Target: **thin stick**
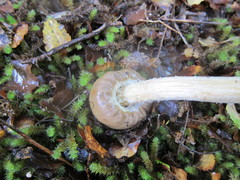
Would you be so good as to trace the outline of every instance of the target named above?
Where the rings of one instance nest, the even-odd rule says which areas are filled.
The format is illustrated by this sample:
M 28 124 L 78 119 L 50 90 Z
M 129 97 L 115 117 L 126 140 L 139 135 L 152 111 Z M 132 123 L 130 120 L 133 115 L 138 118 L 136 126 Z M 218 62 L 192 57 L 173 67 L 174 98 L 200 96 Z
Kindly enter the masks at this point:
M 21 131 L 17 129 L 11 125 L 5 122 L 4 120 L 0 119 L 0 122 L 8 127 L 19 134 L 20 135 L 30 143 L 43 151 L 50 155 L 54 154 L 53 153 L 51 150 L 40 144 L 27 135 Z M 64 159 L 65 158 L 63 158 L 61 157 L 57 159 L 68 165 L 72 167 L 74 166 L 71 163 Z
M 190 46 L 186 39 L 182 34 L 177 24 L 174 22 L 174 25 L 175 27 L 178 31 L 180 36 L 185 44 L 189 47 Z
M 97 35 L 109 26 L 110 25 L 105 23 L 100 27 L 92 32 L 85 35 L 81 36 L 66 43 L 55 48 L 54 48 L 47 52 L 39 56 L 28 59 L 19 59 L 17 60 L 24 64 L 34 64 L 38 62 L 39 61 L 43 60 L 48 57 L 54 54 L 55 54 L 60 51 L 71 46 L 80 42 L 84 40 L 89 39 L 92 37 Z
M 141 20 L 141 22 L 145 22 L 154 23 L 161 23 L 162 24 L 169 29 L 177 33 L 178 35 L 179 33 L 179 32 L 164 22 L 160 20 Z
M 161 52 L 161 51 L 163 44 L 164 39 L 166 34 L 167 28 L 166 26 L 165 29 L 163 33 L 163 36 L 162 36 L 159 48 L 158 53 L 156 59 L 159 59 Z
M 189 19 L 182 20 L 180 19 L 173 19 L 161 18 L 161 20 L 166 21 L 174 22 L 183 23 L 188 23 L 203 24 L 217 25 L 221 25 L 228 24 L 228 23 L 212 22 L 200 21 L 197 21 Z

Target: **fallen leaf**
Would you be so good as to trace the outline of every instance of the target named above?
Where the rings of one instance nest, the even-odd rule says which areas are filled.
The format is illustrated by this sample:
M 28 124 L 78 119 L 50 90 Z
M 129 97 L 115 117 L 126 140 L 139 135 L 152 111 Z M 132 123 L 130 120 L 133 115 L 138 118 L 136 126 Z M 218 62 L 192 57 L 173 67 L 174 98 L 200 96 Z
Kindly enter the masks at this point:
M 202 4 L 200 3 L 204 1 L 205 0 L 187 0 L 187 4 L 190 6 Z
M 115 66 L 115 63 L 113 62 L 107 62 L 102 65 L 99 65 L 97 64 L 92 68 L 89 70 L 94 73 L 95 73 L 103 71 L 107 71 L 106 70 L 111 68 L 112 70 Z
M 231 103 L 227 104 L 226 109 L 226 110 L 234 124 L 239 130 L 240 128 L 240 114 L 238 113 L 234 104 L 229 104 Z
M 201 70 L 202 69 L 201 66 L 195 65 L 191 65 L 193 66 L 186 67 L 182 70 L 179 72 L 175 74 L 178 76 L 192 76 L 198 74 Z
M 215 39 L 209 36 L 210 37 L 208 37 L 205 39 L 199 38 L 199 43 L 204 47 L 209 47 L 214 46 L 219 44 Z
M 174 167 L 173 166 L 171 167 L 173 170 L 173 175 L 175 176 L 176 180 L 187 180 L 187 174 L 183 169 Z
M 11 44 L 12 41 L 8 34 L 4 31 L 4 30 L 0 25 L 0 50 L 1 50 L 6 46 L 10 44 Z
M 167 10 L 170 6 L 174 4 L 175 1 L 173 0 L 152 0 L 152 3 L 156 6 L 164 10 Z
M 6 133 L 4 130 L 0 129 L 0 138 L 4 137 Z
M 92 134 L 91 129 L 91 127 L 89 126 L 85 126 L 84 128 L 80 128 L 78 125 L 78 132 L 79 134 L 85 142 L 88 148 L 98 153 L 102 158 L 107 157 L 109 157 L 108 151 L 99 144 L 97 140 L 96 140 Z
M 0 3 L 0 12 L 9 13 L 15 12 L 14 11 L 11 1 L 7 0 L 2 0 L 0 1 L 4 1 Z
M 220 180 L 221 178 L 221 174 L 220 173 L 212 172 L 210 173 L 211 177 L 211 180 Z
M 12 81 L 7 84 L 7 87 L 11 90 L 15 90 L 19 92 L 20 93 L 31 93 L 39 84 L 37 77 L 31 72 L 31 69 L 32 65 L 30 64 L 22 64 L 18 61 L 14 60 L 16 61 L 12 61 L 12 63 L 14 66 L 14 68 L 12 74 Z
M 45 47 L 46 51 L 50 51 L 50 50 L 66 43 L 70 41 L 71 41 L 71 37 L 66 31 L 63 25 L 59 24 L 55 19 L 49 18 L 48 20 L 44 22 L 43 35 L 43 42 L 45 43 Z
M 192 57 L 193 55 L 193 48 L 186 48 L 184 51 L 184 55 L 188 58 Z
M 13 38 L 13 41 L 11 45 L 12 48 L 16 48 L 21 42 L 24 38 L 24 37 L 28 32 L 28 24 L 25 23 L 23 24 L 17 28 L 16 33 Z
M 61 117 L 64 117 L 62 113 L 61 108 L 62 108 L 68 104 L 73 100 L 74 96 L 73 90 L 68 87 L 66 81 L 61 81 L 56 84 L 56 88 L 53 93 L 53 97 L 46 100 L 42 100 L 40 101 L 40 105 L 48 110 L 53 112 L 57 115 Z
M 198 164 L 198 169 L 205 171 L 207 171 L 213 169 L 215 165 L 215 156 L 212 154 L 203 154 L 200 159 L 199 164 L 198 162 L 199 166 Z
M 223 4 L 227 4 L 232 1 L 230 0 L 211 0 L 212 2 L 218 5 Z
M 135 153 L 136 155 L 136 153 L 138 149 L 138 147 L 141 141 L 140 139 L 131 139 L 128 145 L 127 143 L 127 146 L 122 146 L 116 145 L 110 148 L 109 151 L 110 154 L 118 159 L 119 159 L 123 157 L 132 157 Z
M 4 99 L 7 99 L 7 93 L 5 91 L 1 90 L 0 91 L 0 97 Z
M 142 4 L 140 8 L 139 6 L 139 9 L 135 10 L 128 10 L 123 20 L 125 21 L 123 22 L 127 25 L 135 25 L 137 24 L 147 17 L 145 17 L 146 9 L 146 4 Z

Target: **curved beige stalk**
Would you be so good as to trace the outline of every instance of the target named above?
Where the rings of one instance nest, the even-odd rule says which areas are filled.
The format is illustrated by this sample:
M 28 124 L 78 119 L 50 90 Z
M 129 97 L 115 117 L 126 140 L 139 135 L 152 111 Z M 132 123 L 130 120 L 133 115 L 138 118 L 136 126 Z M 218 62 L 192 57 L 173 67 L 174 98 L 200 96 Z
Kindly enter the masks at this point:
M 97 80 L 94 84 L 90 94 L 89 100 L 91 107 L 93 113 L 100 122 L 113 129 L 126 129 L 131 128 L 139 124 L 145 118 L 151 107 L 151 102 L 155 101 L 170 100 L 182 100 L 206 102 L 225 103 L 240 103 L 240 77 L 170 77 L 146 80 L 145 80 L 135 71 L 127 69 L 124 70 L 109 72 Z
M 205 77 L 197 76 L 195 77 L 168 77 L 148 80 L 142 81 L 135 83 L 130 84 L 123 89 L 121 93 L 122 98 L 130 104 L 133 103 L 147 101 L 177 100 L 199 101 L 204 102 L 227 103 L 240 103 L 240 77 Z

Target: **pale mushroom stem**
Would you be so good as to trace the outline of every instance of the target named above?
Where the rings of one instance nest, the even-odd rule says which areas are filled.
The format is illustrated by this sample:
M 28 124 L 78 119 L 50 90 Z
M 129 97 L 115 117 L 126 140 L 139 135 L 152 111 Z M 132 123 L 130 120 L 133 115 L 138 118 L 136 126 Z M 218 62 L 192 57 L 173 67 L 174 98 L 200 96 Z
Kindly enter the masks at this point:
M 151 102 L 155 101 L 172 100 L 182 100 L 206 102 L 225 103 L 240 103 L 240 77 L 198 77 L 200 76 L 192 77 L 169 77 L 146 80 L 142 77 L 136 71 L 128 69 L 121 69 L 123 70 L 109 72 L 104 75 L 95 82 L 91 91 L 89 99 L 92 111 L 96 118 L 102 123 L 111 128 L 120 130 L 131 128 L 139 124 L 143 120 L 144 120 L 151 108 Z
M 198 76 L 194 77 L 170 77 L 154 79 L 136 82 L 128 85 L 119 90 L 122 92 L 118 92 L 120 99 L 119 101 L 126 105 L 127 104 L 150 101 L 175 100 L 202 101 L 200 102 L 230 103 L 240 103 L 240 77 L 201 77 Z

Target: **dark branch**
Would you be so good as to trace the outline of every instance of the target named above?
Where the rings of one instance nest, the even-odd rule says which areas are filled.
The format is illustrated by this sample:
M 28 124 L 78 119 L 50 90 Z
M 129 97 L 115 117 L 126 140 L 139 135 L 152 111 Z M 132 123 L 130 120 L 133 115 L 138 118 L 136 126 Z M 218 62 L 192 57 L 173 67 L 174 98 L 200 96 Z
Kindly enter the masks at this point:
M 57 53 L 62 50 L 80 42 L 95 36 L 97 35 L 109 26 L 108 24 L 103 24 L 102 26 L 92 32 L 85 35 L 79 37 L 70 41 L 51 50 L 39 56 L 28 59 L 18 59 L 18 61 L 24 64 L 34 64 L 45 59 L 46 58 L 51 56 L 52 55 Z
M 54 154 L 53 153 L 51 150 L 44 146 L 40 144 L 27 135 L 21 131 L 17 129 L 11 125 L 5 122 L 4 120 L 0 119 L 0 122 L 14 131 L 20 135 L 26 140 L 33 145 L 40 149 L 46 153 L 50 155 Z M 69 162 L 63 158 L 61 157 L 57 160 L 59 160 L 68 165 L 72 167 L 74 166 Z

